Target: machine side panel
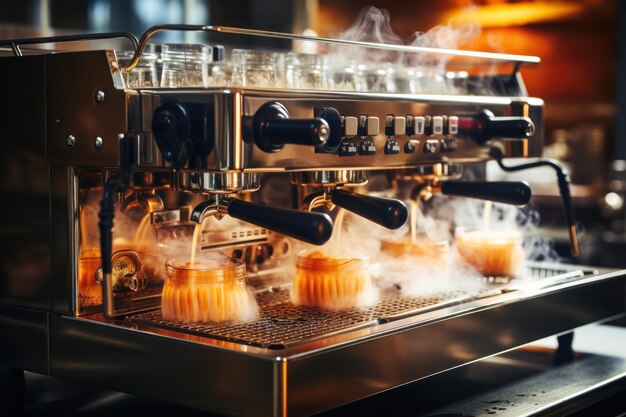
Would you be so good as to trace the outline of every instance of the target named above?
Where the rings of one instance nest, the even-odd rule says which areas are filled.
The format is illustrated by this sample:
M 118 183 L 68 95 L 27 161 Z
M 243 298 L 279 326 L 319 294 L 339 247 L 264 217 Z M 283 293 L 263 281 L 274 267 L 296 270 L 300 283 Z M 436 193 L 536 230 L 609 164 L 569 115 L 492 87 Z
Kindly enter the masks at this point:
M 261 358 L 193 342 L 202 339 L 189 335 L 189 341 L 147 334 L 82 319 L 61 316 L 53 314 L 51 318 L 50 356 L 51 375 L 66 378 L 116 390 L 149 397 L 228 416 L 272 416 L 274 411 L 273 386 L 275 363 L 271 358 Z
M 50 284 L 50 230 L 49 175 L 46 163 L 45 99 L 46 83 L 46 62 L 43 56 L 0 57 L 0 73 L 4 81 L 0 85 L 0 191 L 0 295 L 0 304 L 12 305 L 45 310 L 49 310 L 51 305 Z
M 0 306 L 0 365 L 46 374 L 49 372 L 48 330 L 48 319 L 49 313 L 28 309 Z

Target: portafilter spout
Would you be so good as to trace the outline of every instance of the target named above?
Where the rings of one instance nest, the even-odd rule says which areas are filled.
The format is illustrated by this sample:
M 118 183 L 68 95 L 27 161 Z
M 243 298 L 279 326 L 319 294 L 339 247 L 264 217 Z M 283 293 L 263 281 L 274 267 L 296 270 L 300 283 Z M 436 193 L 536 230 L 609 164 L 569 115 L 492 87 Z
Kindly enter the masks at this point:
M 208 200 L 197 205 L 192 211 L 190 220 L 200 223 L 210 215 L 220 219 L 227 214 L 233 217 L 299 240 L 318 245 L 326 243 L 331 238 L 333 225 L 331 218 L 327 214 L 302 211 L 298 210 L 277 208 L 249 202 L 234 198 L 215 194 Z

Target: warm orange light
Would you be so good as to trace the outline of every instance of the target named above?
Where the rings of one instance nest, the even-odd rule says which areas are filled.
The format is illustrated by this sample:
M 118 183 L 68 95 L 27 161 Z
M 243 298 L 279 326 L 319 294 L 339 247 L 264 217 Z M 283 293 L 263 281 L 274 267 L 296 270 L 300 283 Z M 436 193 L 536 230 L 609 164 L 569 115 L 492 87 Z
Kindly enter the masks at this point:
M 488 27 L 502 27 L 519 26 L 564 20 L 576 17 L 584 14 L 587 7 L 587 4 L 558 1 L 550 2 L 542 1 L 530 2 L 491 4 L 477 7 L 468 12 L 467 10 L 455 11 L 446 17 L 455 25 L 479 23 L 483 28 Z

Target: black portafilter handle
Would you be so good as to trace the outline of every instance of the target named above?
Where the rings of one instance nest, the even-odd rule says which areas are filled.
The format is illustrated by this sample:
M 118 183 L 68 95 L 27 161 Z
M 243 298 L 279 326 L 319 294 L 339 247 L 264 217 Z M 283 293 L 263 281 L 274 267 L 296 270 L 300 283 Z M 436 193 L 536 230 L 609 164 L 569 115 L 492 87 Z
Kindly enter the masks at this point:
M 408 216 L 408 209 L 402 201 L 394 199 L 359 194 L 340 189 L 334 189 L 331 193 L 332 202 L 336 205 L 363 217 L 373 222 L 392 230 L 400 228 L 406 223 Z
M 523 139 L 532 136 L 535 131 L 535 126 L 530 118 L 521 116 L 497 117 L 489 110 L 482 110 L 476 117 L 468 118 L 464 117 L 459 120 L 459 133 L 471 137 L 481 144 L 492 139 L 511 138 Z
M 509 182 L 503 181 L 485 182 L 463 181 L 444 181 L 441 186 L 441 190 L 442 194 L 454 196 L 473 198 L 520 206 L 526 205 L 530 201 L 532 194 L 531 188 L 527 182 Z
M 322 245 L 330 239 L 333 229 L 333 224 L 331 218 L 327 214 L 288 209 L 277 208 L 249 202 L 237 199 L 232 199 L 228 204 L 227 210 L 229 215 L 236 218 L 293 238 L 317 245 Z
M 244 126 L 248 126 L 254 141 L 261 149 L 267 152 L 276 152 L 283 148 L 285 144 L 301 145 L 319 147 L 323 146 L 328 140 L 330 136 L 330 128 L 327 122 L 323 118 L 295 119 L 290 118 L 289 113 L 285 106 L 278 102 L 269 102 L 262 105 L 252 118 L 244 119 Z M 247 125 L 251 122 L 252 126 Z

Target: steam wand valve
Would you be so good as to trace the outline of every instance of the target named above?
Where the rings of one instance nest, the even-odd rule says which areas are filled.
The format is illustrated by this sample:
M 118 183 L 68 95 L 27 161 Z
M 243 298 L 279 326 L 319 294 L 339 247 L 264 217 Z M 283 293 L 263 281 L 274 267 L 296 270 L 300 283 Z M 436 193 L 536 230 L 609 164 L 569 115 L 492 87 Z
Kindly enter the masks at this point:
M 220 220 L 226 214 L 236 218 L 296 239 L 317 245 L 321 245 L 327 242 L 332 234 L 333 224 L 331 218 L 327 214 L 307 212 L 298 210 L 276 208 L 215 194 L 211 199 L 196 205 L 191 214 L 191 220 L 200 224 L 206 217 L 214 216 Z
M 490 154 L 496 161 L 502 170 L 509 172 L 513 172 L 540 167 L 545 166 L 553 168 L 556 172 L 558 185 L 563 205 L 565 217 L 569 230 L 570 248 L 570 252 L 573 257 L 577 257 L 580 253 L 575 218 L 575 214 L 569 185 L 570 181 L 562 166 L 556 161 L 552 159 L 543 159 L 538 161 L 515 166 L 508 166 L 504 164 L 502 150 L 493 146 L 490 150 Z
M 122 192 L 128 189 L 130 182 L 132 169 L 134 168 L 135 155 L 135 151 L 133 138 L 129 135 L 119 134 L 120 175 L 119 178 L 110 177 L 104 184 L 99 219 L 102 277 L 103 306 L 105 318 L 114 318 L 114 306 L 112 268 L 112 233 L 114 214 L 115 210 L 114 203 L 114 196 L 116 192 Z

